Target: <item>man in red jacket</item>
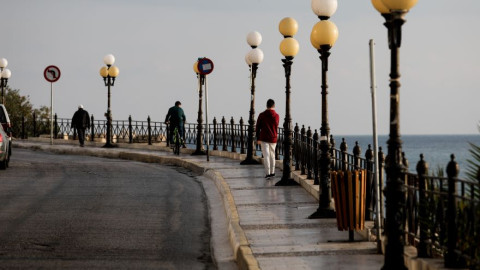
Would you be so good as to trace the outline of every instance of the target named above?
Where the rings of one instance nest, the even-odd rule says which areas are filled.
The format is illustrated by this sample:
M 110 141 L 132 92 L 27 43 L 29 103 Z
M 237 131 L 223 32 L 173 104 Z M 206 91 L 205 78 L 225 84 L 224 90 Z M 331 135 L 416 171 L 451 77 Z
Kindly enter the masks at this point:
M 266 176 L 264 177 L 268 179 L 271 177 L 275 176 L 275 150 L 277 142 L 277 134 L 279 122 L 279 115 L 274 111 L 275 105 L 274 100 L 270 99 L 267 102 L 267 109 L 259 115 L 257 121 L 256 126 L 256 130 L 257 144 L 261 144 L 262 153 L 264 157 L 264 163 Z

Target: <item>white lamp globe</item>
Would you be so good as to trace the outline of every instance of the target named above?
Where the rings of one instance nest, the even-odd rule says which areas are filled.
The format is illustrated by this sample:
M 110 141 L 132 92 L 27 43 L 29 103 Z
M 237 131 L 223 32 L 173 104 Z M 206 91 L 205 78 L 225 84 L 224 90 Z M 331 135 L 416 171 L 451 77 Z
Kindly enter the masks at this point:
M 248 52 L 245 56 L 245 61 L 249 67 L 250 65 L 251 67 L 252 63 L 249 58 L 249 53 L 251 52 Z
M 109 66 L 113 65 L 115 61 L 115 57 L 111 54 L 106 55 L 103 59 L 104 63 L 108 66 Z
M 1 58 L 0 61 L 0 68 L 5 68 L 8 64 L 8 63 L 7 59 L 3 58 Z
M 325 17 L 329 18 L 330 17 L 336 12 L 337 8 L 337 0 L 311 0 L 311 7 L 313 12 L 319 17 Z
M 9 79 L 11 76 L 11 71 L 8 69 L 4 69 L 1 74 L 1 77 L 7 79 Z
M 261 49 L 257 48 L 253 49 L 248 53 L 248 55 L 249 61 L 253 64 L 259 64 L 263 62 L 264 56 L 263 52 Z
M 252 47 L 256 47 L 260 45 L 262 41 L 262 37 L 260 33 L 256 31 L 253 31 L 247 34 L 247 43 Z

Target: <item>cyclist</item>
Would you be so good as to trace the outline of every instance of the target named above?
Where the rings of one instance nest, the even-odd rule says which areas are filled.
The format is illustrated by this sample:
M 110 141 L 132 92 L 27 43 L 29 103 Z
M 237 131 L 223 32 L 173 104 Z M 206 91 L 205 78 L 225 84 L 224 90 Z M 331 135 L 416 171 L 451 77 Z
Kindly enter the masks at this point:
M 178 131 L 181 138 L 185 137 L 184 136 L 184 124 L 186 120 L 186 118 L 183 110 L 181 107 L 181 103 L 180 101 L 176 101 L 174 106 L 169 109 L 165 119 L 165 123 L 170 123 L 169 130 L 169 132 L 170 144 L 173 145 L 173 141 L 174 131 L 176 127 Z M 182 143 L 183 147 L 185 147 L 184 143 Z

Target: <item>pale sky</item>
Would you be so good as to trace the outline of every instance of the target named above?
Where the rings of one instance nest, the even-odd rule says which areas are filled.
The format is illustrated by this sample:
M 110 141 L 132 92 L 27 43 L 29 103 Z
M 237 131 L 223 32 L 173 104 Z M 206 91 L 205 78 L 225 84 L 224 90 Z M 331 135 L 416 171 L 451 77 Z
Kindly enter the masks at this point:
M 9 86 L 28 96 L 35 107 L 50 106 L 50 84 L 43 77 L 43 70 L 49 65 L 56 65 L 63 71 L 60 80 L 53 84 L 54 96 L 54 111 L 60 117 L 71 118 L 78 105 L 82 104 L 97 119 L 102 119 L 107 106 L 107 90 L 99 73 L 105 54 L 113 53 L 120 73 L 112 90 L 112 110 L 114 119 L 125 120 L 130 114 L 134 120 L 146 120 L 148 115 L 155 121 L 163 121 L 168 108 L 177 100 L 181 100 L 189 123 L 196 123 L 198 107 L 197 80 L 192 66 L 198 57 L 208 57 L 215 63 L 215 69 L 208 77 L 209 119 L 233 116 L 237 122 L 241 116 L 247 121 L 250 101 L 249 71 L 244 56 L 251 49 L 246 42 L 246 35 L 251 31 L 259 31 L 264 38 L 260 47 L 266 57 L 259 67 L 256 82 L 256 115 L 264 110 L 267 98 L 273 98 L 282 123 L 285 116 L 285 80 L 279 45 L 283 38 L 278 31 L 278 24 L 283 17 L 293 17 L 298 21 L 299 31 L 295 37 L 300 44 L 300 51 L 293 61 L 291 83 L 291 112 L 293 121 L 319 130 L 321 123 L 321 63 L 309 40 L 311 29 L 318 19 L 311 10 L 309 0 L 201 0 L 0 0 L 1 20 L 0 56 L 8 60 L 12 76 L 9 81 Z M 480 56 L 480 17 L 480 0 L 419 0 L 417 5 L 407 14 L 400 54 L 401 90 L 401 134 L 478 134 L 480 87 L 478 83 Z M 339 0 L 337 12 L 330 18 L 339 28 L 339 39 L 331 51 L 328 76 L 329 92 L 329 112 L 331 133 L 336 135 L 372 134 L 372 127 L 368 40 L 375 39 L 378 116 L 378 134 L 388 134 L 389 96 L 388 78 L 390 57 L 384 20 L 372 6 L 369 0 Z

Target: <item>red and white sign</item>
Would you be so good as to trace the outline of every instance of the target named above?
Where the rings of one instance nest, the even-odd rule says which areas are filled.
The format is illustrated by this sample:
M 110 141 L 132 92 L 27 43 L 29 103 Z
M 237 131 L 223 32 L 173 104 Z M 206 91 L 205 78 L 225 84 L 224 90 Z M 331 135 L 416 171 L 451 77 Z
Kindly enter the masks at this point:
M 206 58 L 200 58 L 202 59 L 198 59 L 197 67 L 200 74 L 202 75 L 206 75 L 210 74 L 213 70 L 214 69 L 214 65 L 212 61 L 210 59 Z
M 44 76 L 46 80 L 52 83 L 58 81 L 61 75 L 60 69 L 57 66 L 51 65 L 44 70 Z

